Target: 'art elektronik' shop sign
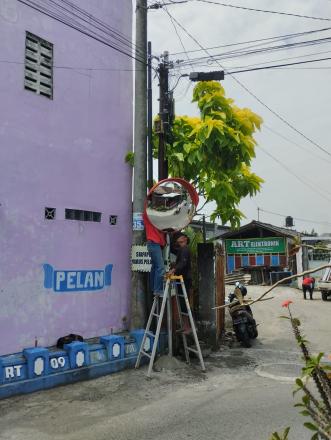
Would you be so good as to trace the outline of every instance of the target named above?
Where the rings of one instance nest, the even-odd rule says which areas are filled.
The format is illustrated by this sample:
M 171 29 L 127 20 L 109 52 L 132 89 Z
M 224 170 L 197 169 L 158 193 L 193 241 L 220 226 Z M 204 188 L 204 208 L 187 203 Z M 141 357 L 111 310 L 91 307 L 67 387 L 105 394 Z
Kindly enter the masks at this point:
M 285 253 L 285 243 L 284 238 L 280 237 L 266 237 L 262 238 L 242 239 L 225 239 L 226 246 L 226 250 L 227 254 L 266 254 L 277 253 L 281 254 Z

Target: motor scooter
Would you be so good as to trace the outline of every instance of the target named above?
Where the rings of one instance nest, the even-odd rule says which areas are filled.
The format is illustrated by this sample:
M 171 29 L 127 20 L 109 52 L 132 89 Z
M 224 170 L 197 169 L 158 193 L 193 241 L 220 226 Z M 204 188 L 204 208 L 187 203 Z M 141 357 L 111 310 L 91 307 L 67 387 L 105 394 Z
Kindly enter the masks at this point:
M 233 328 L 237 338 L 242 344 L 243 346 L 248 348 L 251 347 L 251 339 L 256 339 L 258 335 L 257 326 L 256 322 L 253 316 L 253 313 L 249 305 L 247 305 L 248 301 L 244 299 L 243 295 L 240 288 L 236 287 L 233 293 L 230 294 L 228 298 L 229 306 L 229 312 L 232 319 L 233 324 Z

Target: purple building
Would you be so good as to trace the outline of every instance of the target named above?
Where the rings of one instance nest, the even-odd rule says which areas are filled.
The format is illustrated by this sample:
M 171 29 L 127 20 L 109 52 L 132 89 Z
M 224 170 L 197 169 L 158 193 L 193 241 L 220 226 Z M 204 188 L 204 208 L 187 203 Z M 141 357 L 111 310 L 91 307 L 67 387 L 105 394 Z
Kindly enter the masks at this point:
M 43 5 L 38 10 L 14 0 L 3 0 L 0 4 L 0 317 L 0 355 L 17 352 L 34 345 L 36 337 L 39 346 L 51 346 L 60 337 L 69 333 L 76 333 L 88 338 L 122 330 L 128 324 L 130 303 L 131 187 L 131 167 L 125 163 L 125 154 L 132 149 L 132 59 L 125 54 L 131 53 L 132 9 L 131 0 L 76 0 L 32 3 Z

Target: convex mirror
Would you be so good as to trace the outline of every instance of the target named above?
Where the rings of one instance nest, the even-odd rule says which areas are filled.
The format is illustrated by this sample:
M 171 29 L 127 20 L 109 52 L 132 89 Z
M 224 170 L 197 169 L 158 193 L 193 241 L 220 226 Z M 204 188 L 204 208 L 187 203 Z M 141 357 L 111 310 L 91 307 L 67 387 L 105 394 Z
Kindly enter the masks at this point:
M 195 214 L 199 199 L 198 195 L 193 186 L 183 179 L 177 178 L 169 178 L 159 182 L 152 188 L 148 194 L 145 205 L 145 212 L 150 222 L 159 230 L 165 232 L 171 232 L 181 230 L 187 226 L 192 220 Z

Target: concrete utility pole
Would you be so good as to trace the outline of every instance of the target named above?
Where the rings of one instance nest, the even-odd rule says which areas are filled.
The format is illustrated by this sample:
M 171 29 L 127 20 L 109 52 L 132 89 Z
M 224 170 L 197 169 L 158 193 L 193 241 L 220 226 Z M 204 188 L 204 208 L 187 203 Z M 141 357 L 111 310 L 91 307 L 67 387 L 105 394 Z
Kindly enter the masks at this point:
M 133 193 L 133 218 L 140 218 L 144 209 L 144 205 L 147 189 L 147 84 L 147 0 L 136 0 L 136 48 L 135 55 L 136 59 L 135 64 L 135 106 L 134 129 L 134 170 Z M 139 272 L 132 272 L 131 320 L 131 328 L 140 328 L 144 327 L 146 313 L 145 309 L 146 299 L 146 274 Z M 144 243 L 144 228 L 133 231 L 133 244 L 140 245 Z
M 147 159 L 148 167 L 148 188 L 151 189 L 153 185 L 153 128 L 152 105 L 152 46 L 150 40 L 148 43 L 148 107 L 147 115 L 148 119 L 148 161 Z

